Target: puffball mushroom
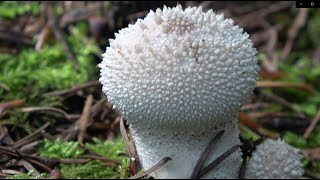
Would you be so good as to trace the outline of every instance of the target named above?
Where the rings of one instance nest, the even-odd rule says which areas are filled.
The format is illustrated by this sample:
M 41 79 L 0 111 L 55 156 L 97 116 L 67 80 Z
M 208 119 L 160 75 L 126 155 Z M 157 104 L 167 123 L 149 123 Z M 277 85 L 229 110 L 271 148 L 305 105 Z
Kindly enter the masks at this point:
M 266 139 L 262 144 L 258 145 L 256 151 L 254 151 L 250 160 L 249 161 L 246 172 L 246 179 L 296 179 L 301 177 L 304 174 L 303 165 L 301 162 L 302 156 L 299 152 L 299 149 L 293 147 L 289 145 L 283 141 L 279 139 L 278 140 Z
M 217 15 L 211 9 L 206 13 L 202 11 L 202 7 L 189 7 L 183 10 L 180 4 L 170 9 L 164 6 L 163 10 L 158 8 L 155 12 L 151 10 L 144 19 L 138 19 L 136 23 L 120 30 L 110 42 L 110 46 L 103 55 L 103 61 L 98 65 L 101 69 L 101 76 L 100 80 L 103 85 L 103 91 L 114 106 L 127 119 L 133 137 L 140 160 L 144 169 L 148 169 L 165 157 L 173 159 L 158 170 L 151 174 L 154 178 L 189 178 L 200 156 L 212 138 L 219 132 L 225 130 L 224 134 L 212 153 L 207 160 L 205 166 L 235 145 L 240 144 L 237 123 L 237 117 L 240 106 L 248 100 L 255 86 L 258 68 L 256 54 L 257 52 L 247 34 L 230 19 L 225 19 L 223 14 Z M 216 168 L 203 178 L 237 178 L 241 160 L 241 151 L 237 150 Z

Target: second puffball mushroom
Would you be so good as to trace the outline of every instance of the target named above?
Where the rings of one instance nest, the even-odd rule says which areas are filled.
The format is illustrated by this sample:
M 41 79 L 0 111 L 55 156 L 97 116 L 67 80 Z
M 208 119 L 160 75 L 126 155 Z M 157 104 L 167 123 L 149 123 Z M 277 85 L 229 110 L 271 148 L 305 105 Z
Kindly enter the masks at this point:
M 301 177 L 304 172 L 303 165 L 301 161 L 303 156 L 300 153 L 299 149 L 293 147 L 289 145 L 285 142 L 280 139 L 277 140 L 267 139 L 262 144 L 258 145 L 256 151 L 254 151 L 250 160 L 247 167 L 245 179 L 297 179 Z
M 98 65 L 101 69 L 101 81 L 103 85 L 103 91 L 114 105 L 128 121 L 137 150 L 144 169 L 148 169 L 165 157 L 173 159 L 151 175 L 156 178 L 189 178 L 197 161 L 213 136 L 222 130 L 226 131 L 207 161 L 211 162 L 234 145 L 240 144 L 237 117 L 240 106 L 248 100 L 255 86 L 258 68 L 256 54 L 257 52 L 247 34 L 230 19 L 225 19 L 223 14 L 217 15 L 211 10 L 205 13 L 201 7 L 197 7 L 183 9 L 179 4 L 178 7 L 158 9 L 154 12 L 150 11 L 144 19 L 138 19 L 136 23 L 120 30 L 110 42 L 110 46 L 103 55 L 103 61 Z M 220 164 L 217 168 L 208 173 L 204 178 L 237 178 L 241 160 L 241 152 L 238 150 Z

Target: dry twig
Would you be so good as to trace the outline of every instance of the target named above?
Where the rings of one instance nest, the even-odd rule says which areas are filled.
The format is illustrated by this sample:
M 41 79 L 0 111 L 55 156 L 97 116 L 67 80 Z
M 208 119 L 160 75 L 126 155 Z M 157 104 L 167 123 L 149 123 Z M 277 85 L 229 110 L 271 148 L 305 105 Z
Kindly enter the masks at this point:
M 310 135 L 313 130 L 320 119 L 320 109 L 319 109 L 316 115 L 312 120 L 309 126 L 305 132 L 304 134 L 304 138 L 307 139 Z
M 0 30 L 0 40 L 4 41 L 5 42 L 11 42 L 15 43 L 19 45 L 24 44 L 24 45 L 33 46 L 32 39 L 29 37 L 28 37 L 25 35 L 19 33 L 13 32 L 1 32 Z
M 293 45 L 294 40 L 297 36 L 297 33 L 298 35 L 300 29 L 305 25 L 307 19 L 308 13 L 308 9 L 306 8 L 301 8 L 300 7 L 299 12 L 294 21 L 294 22 L 290 28 L 288 32 L 288 38 L 283 51 L 283 57 L 285 60 L 290 53 Z
M 131 163 L 131 164 L 130 168 L 133 174 L 136 174 L 139 170 L 140 172 L 141 168 L 139 160 L 134 143 L 132 142 L 134 141 L 130 141 L 128 134 L 125 128 L 123 119 L 121 116 L 120 123 L 120 131 L 125 143 L 127 149 L 130 157 Z
M 78 140 L 82 146 L 83 144 L 83 142 L 87 127 L 88 127 L 88 123 L 90 118 L 90 109 L 92 104 L 93 98 L 93 96 L 91 95 L 89 95 L 86 100 L 80 119 L 79 127 Z
M 65 119 L 73 121 L 74 120 L 79 118 L 81 116 L 78 114 L 69 114 L 66 112 L 60 109 L 52 107 L 25 107 L 27 108 L 22 108 L 21 111 L 23 112 L 27 112 L 44 111 L 48 111 L 56 113 L 63 115 L 63 116 Z
M 276 88 L 283 87 L 296 88 L 313 94 L 317 92 L 316 91 L 313 86 L 312 86 L 308 84 L 298 84 L 286 82 L 280 82 L 264 81 L 258 81 L 256 87 L 260 88 L 267 87 L 278 87 Z
M 33 141 L 34 140 L 33 138 L 43 131 L 45 129 L 50 125 L 50 122 L 47 122 L 47 123 L 32 133 L 26 136 L 25 137 L 20 139 L 12 144 L 9 145 L 11 145 L 15 148 L 17 148 L 29 143 Z
M 98 81 L 89 81 L 91 82 L 87 82 L 83 84 L 75 86 L 70 89 L 63 90 L 57 91 L 46 93 L 45 92 L 44 96 L 57 96 L 61 95 L 60 96 L 73 94 L 80 90 L 92 87 L 99 86 L 102 84 Z
M 10 109 L 22 106 L 24 103 L 24 101 L 22 100 L 13 100 L 13 101 L 2 103 L 0 103 L 0 116 L 2 112 L 7 109 Z
M 52 33 L 51 28 L 50 28 L 47 26 L 45 26 L 42 30 L 40 34 L 37 42 L 35 46 L 35 50 L 37 51 L 41 50 L 47 40 L 48 40 Z
M 172 159 L 170 157 L 166 157 L 164 158 L 159 162 L 155 165 L 153 166 L 149 169 L 141 173 L 140 173 L 128 178 L 129 179 L 138 179 L 148 175 L 149 174 L 157 170 L 167 163 L 167 162 Z
M 308 157 L 306 158 L 313 160 L 311 161 L 316 161 L 320 160 L 320 148 L 316 148 L 312 149 L 302 149 L 301 152 L 304 156 L 304 157 Z
M 10 91 L 10 88 L 6 85 L 2 83 L 0 83 L 0 88 L 1 88 L 7 91 Z
M 50 6 L 49 4 L 47 11 L 49 19 L 48 26 L 50 27 L 54 34 L 56 38 L 60 41 L 65 52 L 67 56 L 71 61 L 74 67 L 78 72 L 79 70 L 79 65 L 75 55 L 74 54 L 69 46 L 67 42 L 63 36 L 63 35 L 58 25 L 57 24 L 57 18 L 55 17 L 52 4 Z
M 40 174 L 34 166 L 27 161 L 22 159 L 22 161 L 21 159 L 18 163 L 18 165 L 22 165 L 28 172 L 32 171 L 32 175 L 35 176 L 41 175 Z

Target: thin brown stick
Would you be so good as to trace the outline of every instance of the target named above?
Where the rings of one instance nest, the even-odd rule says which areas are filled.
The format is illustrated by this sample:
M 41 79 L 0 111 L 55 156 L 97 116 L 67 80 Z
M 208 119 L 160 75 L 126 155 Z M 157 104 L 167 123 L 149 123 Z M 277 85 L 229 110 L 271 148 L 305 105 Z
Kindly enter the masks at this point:
M 22 113 L 23 112 L 27 112 L 44 111 L 49 111 L 57 113 L 63 115 L 65 119 L 70 120 L 74 120 L 80 118 L 80 115 L 78 114 L 69 114 L 66 112 L 60 109 L 52 107 L 27 107 L 25 108 L 21 108 Z
M 21 159 L 18 163 L 18 165 L 22 165 L 26 170 L 30 172 L 31 171 L 32 171 L 32 175 L 35 176 L 37 176 L 41 174 L 37 171 L 36 167 L 35 169 L 33 165 L 32 167 L 32 163 L 31 165 L 28 161 L 22 159 L 22 161 Z
M 275 101 L 275 102 L 285 106 L 291 109 L 297 113 L 297 115 L 301 117 L 302 118 L 306 118 L 306 116 L 298 109 L 291 103 L 285 99 L 281 97 L 274 94 L 270 95 L 265 95 L 267 98 L 273 101 Z
M 254 33 L 251 37 L 252 41 L 255 45 L 257 45 L 266 41 L 270 38 L 270 31 L 274 31 L 278 32 L 283 29 L 283 25 L 281 24 L 277 24 L 265 30 L 258 32 Z
M 6 84 L 0 83 L 0 88 L 1 88 L 7 91 L 10 91 L 10 89 Z
M 36 141 L 32 141 L 31 143 L 28 143 L 24 145 L 20 148 L 19 149 L 20 152 L 28 152 L 35 149 L 35 147 L 42 143 L 42 140 L 34 140 Z
M 90 94 L 87 98 L 83 109 L 82 114 L 80 118 L 79 128 L 78 137 L 78 143 L 79 141 L 82 146 L 83 144 L 83 142 L 87 127 L 88 127 L 88 123 L 90 118 L 90 111 L 93 99 L 93 96 Z
M 87 158 L 96 159 L 100 160 L 104 162 L 108 162 L 112 163 L 116 165 L 120 165 L 121 163 L 118 161 L 113 159 L 100 156 L 97 155 L 93 155 L 88 154 L 80 156 L 82 158 Z
M 124 117 L 121 117 L 120 122 L 120 131 L 123 138 L 128 152 L 130 157 L 133 157 L 134 155 L 133 149 L 131 147 L 129 138 L 126 130 L 124 125 L 123 118 Z
M 241 145 L 236 145 L 234 146 L 224 153 L 219 157 L 215 160 L 202 170 L 200 174 L 199 173 L 199 178 L 200 178 L 211 170 L 217 167 L 222 161 L 228 157 L 237 150 L 240 146 Z
M 70 89 L 63 90 L 57 91 L 46 93 L 45 92 L 44 96 L 61 96 L 74 93 L 80 90 L 92 87 L 99 86 L 102 84 L 98 81 L 92 81 L 79 85 L 75 86 Z
M 79 70 L 79 65 L 75 55 L 74 54 L 68 44 L 64 37 L 62 32 L 57 24 L 57 19 L 54 14 L 53 8 L 54 8 L 52 4 L 51 3 L 48 7 L 47 11 L 49 19 L 48 26 L 50 27 L 53 32 L 55 36 L 60 42 L 61 43 L 65 53 L 66 53 L 67 56 L 71 61 L 74 67 L 78 72 Z
M 51 169 L 46 165 L 42 163 L 43 162 L 41 161 L 49 163 L 47 162 L 51 161 L 50 164 L 55 164 L 59 162 L 59 160 L 55 159 L 51 159 L 42 157 L 38 157 L 26 154 L 27 153 L 21 153 L 17 150 L 13 151 L 6 147 L 2 146 L 0 146 L 0 153 L 6 154 L 6 155 L 21 159 L 24 159 L 31 163 L 40 167 L 44 170 L 48 172 L 51 172 Z
M 283 52 L 283 58 L 286 59 L 290 53 L 294 42 L 294 40 L 297 36 L 299 32 L 299 31 L 305 24 L 307 20 L 308 13 L 308 9 L 306 8 L 299 8 L 299 12 L 294 21 L 294 22 L 290 28 L 288 32 L 288 38 L 285 45 Z
M 266 44 L 265 50 L 265 54 L 266 54 L 265 58 L 262 62 L 262 64 L 267 71 L 272 72 L 276 72 L 278 71 L 279 61 L 278 55 L 279 54 L 275 53 L 276 47 L 278 40 L 278 31 L 274 28 L 270 28 L 268 31 L 268 40 Z
M 214 136 L 214 137 L 210 142 L 206 148 L 203 152 L 198 160 L 194 169 L 191 176 L 191 179 L 198 179 L 199 176 L 204 163 L 205 162 L 218 141 L 223 135 L 225 131 L 223 130 L 222 130 Z
M 249 24 L 255 22 L 257 21 L 255 21 L 258 17 L 258 19 L 262 19 L 262 17 L 265 17 L 270 14 L 275 13 L 287 8 L 292 5 L 293 5 L 293 3 L 289 1 L 282 1 L 280 2 L 274 3 L 266 7 L 263 7 L 257 10 L 258 11 L 251 12 L 245 15 L 239 17 L 235 17 L 235 23 L 242 27 L 248 27 Z
M 24 101 L 19 99 L 17 100 L 15 100 L 3 103 L 0 103 L 0 116 L 2 112 L 7 109 L 10 109 L 22 106 L 24 103 Z
M 170 157 L 166 157 L 164 158 L 159 162 L 155 165 L 153 166 L 149 169 L 141 173 L 140 173 L 128 178 L 129 179 L 138 179 L 144 177 L 153 172 L 157 170 L 167 163 L 167 162 L 172 159 Z
M 0 171 L 4 174 L 8 174 L 13 175 L 21 174 L 21 172 L 19 171 L 8 169 L 4 169 Z
M 101 5 L 99 4 L 95 4 L 87 7 L 83 7 L 76 9 L 73 10 L 64 14 L 61 18 L 59 25 L 59 27 L 63 29 L 64 28 L 68 26 L 69 24 L 74 23 L 81 20 L 87 20 L 90 15 L 98 11 L 101 7 Z
M 271 106 L 271 105 L 270 103 L 260 102 L 262 103 L 256 102 L 258 103 L 246 104 L 242 106 L 241 107 L 241 111 L 250 110 L 262 108 L 266 108 Z
M 316 115 L 312 120 L 310 125 L 308 127 L 304 134 L 304 138 L 307 139 L 310 135 L 313 130 L 320 119 L 320 109 L 319 109 Z
M 313 148 L 311 149 L 302 149 L 301 152 L 303 155 L 305 157 L 313 161 L 317 161 L 320 160 L 320 148 Z
M 290 115 L 290 114 L 282 112 L 274 112 L 257 111 L 248 113 L 247 112 L 247 116 L 251 119 L 258 119 L 268 117 L 286 117 Z
M 53 169 L 50 173 L 50 179 L 62 179 L 62 174 L 60 170 L 58 169 Z
M 12 144 L 11 145 L 15 148 L 21 147 L 22 146 L 30 142 L 31 137 L 32 138 L 48 127 L 50 124 L 50 122 L 47 122 L 47 123 L 32 133 L 17 141 Z
M 37 42 L 35 46 L 35 50 L 37 51 L 41 50 L 47 40 L 48 40 L 52 33 L 51 28 L 50 28 L 47 26 L 45 26 L 42 30 L 40 34 Z
M 135 146 L 134 146 L 133 142 L 131 142 L 128 135 L 124 125 L 123 117 L 121 117 L 120 122 L 120 132 L 123 138 L 128 152 L 131 159 L 130 159 L 132 164 L 131 167 L 134 174 L 136 174 L 141 168 Z
M 313 94 L 317 92 L 316 91 L 313 86 L 312 86 L 308 84 L 297 84 L 286 82 L 280 82 L 264 81 L 258 81 L 256 87 L 260 88 L 269 87 L 277 87 L 275 88 L 283 87 L 296 88 Z
M 5 178 L 11 175 L 0 172 L 0 176 L 1 178 Z
M 27 159 L 27 161 L 33 164 L 38 166 L 47 172 L 49 173 L 53 170 L 51 168 L 41 162 L 38 161 L 33 159 Z
M 87 159 L 79 158 L 76 159 L 72 158 L 62 158 L 64 159 L 59 159 L 60 164 L 61 163 L 70 164 L 83 164 L 88 162 L 92 159 L 90 158 L 85 158 Z
M 33 46 L 32 39 L 33 38 L 28 37 L 25 35 L 19 33 L 13 32 L 1 32 L 0 30 L 0 40 L 3 40 L 5 42 L 12 42 L 19 45 L 24 44 L 24 45 Z

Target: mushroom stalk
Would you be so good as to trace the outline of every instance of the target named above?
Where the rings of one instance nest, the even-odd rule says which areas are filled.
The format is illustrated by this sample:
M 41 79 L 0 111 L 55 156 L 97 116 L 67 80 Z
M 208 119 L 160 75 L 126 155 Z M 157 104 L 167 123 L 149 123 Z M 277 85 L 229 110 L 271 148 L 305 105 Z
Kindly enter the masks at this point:
M 152 174 L 156 178 L 190 178 L 191 174 L 198 159 L 212 138 L 220 131 L 225 131 L 206 163 L 209 163 L 235 145 L 239 144 L 239 131 L 237 125 L 237 117 L 240 106 L 248 100 L 256 84 L 258 68 L 256 54 L 257 52 L 247 34 L 230 19 L 225 19 L 223 14 L 217 15 L 211 10 L 203 12 L 201 7 L 189 7 L 183 10 L 180 4 L 171 9 L 164 6 L 163 10 L 158 8 L 156 12 L 150 11 L 144 19 L 138 19 L 136 23 L 125 28 L 115 34 L 115 39 L 110 40 L 110 46 L 103 55 L 103 61 L 98 65 L 101 69 L 101 76 L 100 80 L 103 85 L 103 91 L 114 106 L 129 123 L 138 153 L 144 169 L 149 168 L 165 157 L 173 159 Z M 218 167 L 203 178 L 237 178 L 237 173 L 239 169 L 241 154 L 239 150 L 222 162 Z
M 189 179 L 201 154 L 215 135 L 222 130 L 226 131 L 222 137 L 218 141 L 214 149 L 210 154 L 203 167 L 204 167 L 217 158 L 234 145 L 240 144 L 239 136 L 239 132 L 235 119 L 229 123 L 221 123 L 225 125 L 210 125 L 191 128 L 186 129 L 185 127 L 167 127 L 164 129 L 157 126 L 138 123 L 130 126 L 140 160 L 142 163 L 144 169 L 148 169 L 165 157 L 168 156 L 173 160 L 167 162 L 165 165 L 150 175 L 157 179 L 180 178 Z M 202 177 L 203 178 L 234 178 L 238 177 L 239 170 L 241 162 L 241 151 L 237 150 L 220 164 L 219 166 Z M 141 129 L 146 130 L 141 134 Z

